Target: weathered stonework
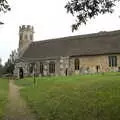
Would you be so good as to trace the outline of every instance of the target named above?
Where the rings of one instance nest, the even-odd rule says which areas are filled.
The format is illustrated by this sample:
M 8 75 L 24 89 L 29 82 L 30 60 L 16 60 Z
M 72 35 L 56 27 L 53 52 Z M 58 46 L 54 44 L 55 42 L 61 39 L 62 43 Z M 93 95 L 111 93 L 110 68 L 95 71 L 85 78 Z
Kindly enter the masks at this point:
M 44 69 L 43 70 L 43 75 L 46 76 L 58 76 L 63 75 L 61 76 L 70 75 L 77 74 L 75 75 L 82 74 L 91 74 L 99 72 L 111 72 L 111 71 L 115 72 L 119 70 L 120 64 L 120 55 L 117 54 L 116 57 L 117 55 L 117 67 L 109 67 L 109 63 L 108 58 L 109 55 L 94 56 L 74 57 L 62 57 L 59 59 L 55 60 L 45 60 L 44 62 L 42 61 L 36 61 L 34 62 L 36 66 L 36 74 L 39 76 L 43 76 L 40 73 L 40 62 L 43 62 Z M 34 74 L 30 74 L 29 70 L 30 62 L 20 62 L 16 64 L 15 69 L 15 73 L 13 73 L 17 76 L 19 76 L 19 68 L 21 68 L 22 67 L 24 72 L 24 76 L 29 76 Z M 54 61 L 55 63 L 55 73 L 50 74 L 49 71 L 49 63 L 52 61 L 52 62 Z M 79 70 L 75 70 L 74 62 L 75 58 L 79 58 L 80 64 L 80 68 Z M 96 66 L 100 66 L 97 72 Z
M 101 72 L 112 72 L 120 71 L 120 54 L 115 54 L 119 52 L 119 44 L 120 31 L 111 33 L 107 34 L 99 34 L 83 36 L 79 36 L 73 37 L 63 38 L 60 40 L 54 40 L 51 42 L 47 41 L 43 42 L 33 42 L 33 34 L 34 32 L 33 27 L 28 25 L 29 26 L 21 26 L 19 29 L 19 34 L 20 38 L 19 42 L 19 46 L 18 50 L 19 54 L 18 59 L 15 66 L 14 75 L 18 77 L 20 76 L 20 71 L 23 72 L 24 76 L 34 76 L 32 75 L 41 76 L 63 76 L 72 75 L 77 74 L 75 75 L 82 74 L 91 74 Z M 114 67 L 110 67 L 109 64 L 109 56 L 113 56 L 117 57 L 117 63 Z M 55 70 L 54 72 L 50 72 L 50 63 L 53 62 L 55 66 Z M 79 69 L 75 70 L 75 59 L 79 59 Z M 40 66 L 41 62 L 43 66 L 43 71 L 44 72 L 40 73 Z M 95 46 L 93 49 L 93 44 L 92 46 L 91 40 L 94 41 Z M 29 49 L 27 52 L 25 57 L 23 56 L 26 51 L 29 47 Z M 106 43 L 108 43 L 107 50 L 106 48 Z M 117 42 L 112 46 L 112 44 L 115 42 L 113 41 Z M 39 46 L 41 50 L 39 52 Z M 31 65 L 33 65 L 33 68 L 31 68 Z M 113 53 L 112 49 L 114 52 L 114 54 L 110 54 Z M 106 52 L 107 51 L 107 54 L 103 54 Z M 101 48 L 102 46 L 105 46 L 101 49 Z M 29 69 L 33 69 L 32 71 Z M 109 41 L 106 40 L 108 39 Z
M 75 71 L 74 66 L 74 61 L 76 57 L 70 59 L 70 71 L 75 74 L 80 74 L 84 73 L 82 74 L 101 72 L 109 72 L 113 71 L 114 72 L 118 71 L 118 70 L 120 66 L 120 55 L 118 54 L 114 54 L 114 56 L 117 56 L 117 67 L 109 67 L 109 61 L 108 56 L 109 56 L 111 55 L 106 55 L 94 56 L 90 56 L 78 57 L 80 62 L 80 70 Z M 96 67 L 99 66 L 99 68 L 97 72 Z
M 32 26 L 28 25 L 27 26 L 23 25 L 24 26 L 20 26 L 19 29 L 19 46 L 18 50 L 19 56 L 20 58 L 24 53 L 27 48 L 28 48 L 31 43 L 32 41 L 33 43 L 33 38 L 34 30 Z

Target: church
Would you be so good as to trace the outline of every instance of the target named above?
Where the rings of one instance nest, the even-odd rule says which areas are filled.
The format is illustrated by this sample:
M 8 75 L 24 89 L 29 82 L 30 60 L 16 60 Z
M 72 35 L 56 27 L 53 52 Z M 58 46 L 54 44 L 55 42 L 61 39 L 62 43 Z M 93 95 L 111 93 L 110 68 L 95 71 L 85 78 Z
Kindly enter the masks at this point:
M 19 27 L 19 40 L 18 57 L 16 61 L 15 66 L 14 75 L 21 78 L 25 76 L 31 76 L 34 74 L 37 76 L 61 76 L 84 74 L 91 74 L 101 72 L 115 72 L 120 71 L 120 30 L 116 31 L 106 32 L 101 32 L 92 34 L 73 36 L 61 38 L 45 40 L 43 41 L 33 41 L 34 38 L 33 33 L 34 35 L 34 30 L 33 26 L 27 25 L 23 25 Z

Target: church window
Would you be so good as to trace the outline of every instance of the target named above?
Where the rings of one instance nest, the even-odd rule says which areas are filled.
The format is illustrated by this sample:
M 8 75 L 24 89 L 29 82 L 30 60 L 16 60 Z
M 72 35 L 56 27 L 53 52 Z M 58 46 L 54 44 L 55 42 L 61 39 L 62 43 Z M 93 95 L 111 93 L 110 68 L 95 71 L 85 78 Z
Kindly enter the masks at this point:
M 40 62 L 40 74 L 43 74 L 43 63 Z
M 79 65 L 80 63 L 78 58 L 76 58 L 74 62 L 75 70 L 79 70 Z
M 117 56 L 108 56 L 109 62 L 109 67 L 117 67 Z
M 54 62 L 50 62 L 49 65 L 49 73 L 55 73 L 55 63 Z

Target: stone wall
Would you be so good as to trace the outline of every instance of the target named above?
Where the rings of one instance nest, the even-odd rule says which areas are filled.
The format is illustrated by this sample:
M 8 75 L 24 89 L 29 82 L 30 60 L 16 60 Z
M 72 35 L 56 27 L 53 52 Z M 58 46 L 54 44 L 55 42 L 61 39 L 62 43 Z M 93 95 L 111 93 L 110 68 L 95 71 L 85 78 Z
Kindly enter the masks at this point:
M 64 75 L 64 76 L 68 74 L 69 74 L 69 57 L 61 57 L 59 61 L 60 64 L 59 69 L 60 72 L 59 75 Z
M 44 67 L 43 74 L 45 76 L 62 76 L 76 74 L 92 74 L 98 72 L 107 72 L 114 71 L 114 72 L 119 70 L 120 68 L 120 55 L 116 54 L 118 55 L 113 55 L 116 56 L 117 56 L 117 67 L 109 67 L 109 61 L 108 57 L 109 55 L 92 56 L 75 57 L 61 57 L 56 59 L 46 60 L 42 60 L 30 62 L 20 62 L 16 64 L 14 74 L 17 76 L 19 76 L 19 68 L 22 67 L 24 72 L 24 76 L 29 76 L 34 74 L 30 74 L 29 70 L 29 66 L 32 62 L 33 63 L 36 65 L 36 74 L 39 76 L 43 76 L 40 73 L 40 62 L 42 62 Z M 54 62 L 55 64 L 55 73 L 50 74 L 49 71 L 49 64 L 50 62 Z M 79 68 L 80 68 L 79 70 L 75 70 L 74 62 L 76 58 L 78 58 L 80 62 Z M 96 67 L 99 66 L 99 68 L 97 71 Z
M 24 73 L 24 76 L 28 76 L 28 64 L 23 62 L 18 62 L 20 63 L 16 63 L 14 71 L 14 75 L 19 78 L 19 69 L 22 68 Z
M 82 74 L 89 73 L 96 73 L 97 71 L 97 66 L 99 66 L 98 72 L 109 72 L 114 71 L 114 72 L 118 71 L 118 70 L 120 66 L 120 55 L 117 54 L 112 56 L 117 56 L 117 67 L 109 67 L 109 61 L 108 57 L 109 55 L 92 56 L 74 57 L 71 57 L 70 60 L 70 71 L 74 74 L 78 74 L 82 73 L 80 74 L 84 73 Z M 75 58 L 78 58 L 80 62 L 80 69 L 77 71 L 75 71 L 74 62 Z

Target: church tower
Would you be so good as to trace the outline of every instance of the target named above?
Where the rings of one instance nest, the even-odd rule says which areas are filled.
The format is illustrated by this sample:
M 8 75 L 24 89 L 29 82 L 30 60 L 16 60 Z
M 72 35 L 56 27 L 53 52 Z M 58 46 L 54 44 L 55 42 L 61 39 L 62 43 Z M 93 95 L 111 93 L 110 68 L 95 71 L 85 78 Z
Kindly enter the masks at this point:
M 19 54 L 19 58 L 22 54 L 23 56 L 23 54 L 33 40 L 34 29 L 33 26 L 27 25 L 23 25 L 19 27 L 19 46 L 18 50 Z

